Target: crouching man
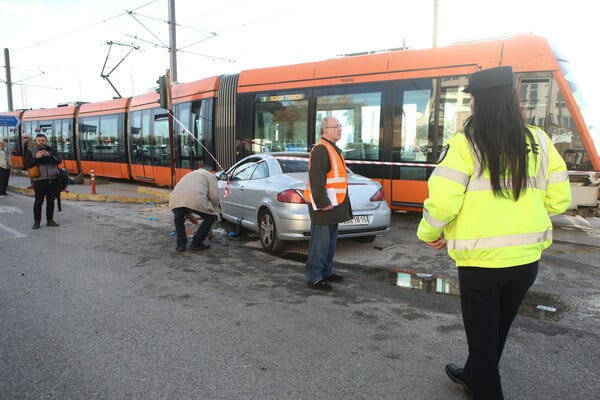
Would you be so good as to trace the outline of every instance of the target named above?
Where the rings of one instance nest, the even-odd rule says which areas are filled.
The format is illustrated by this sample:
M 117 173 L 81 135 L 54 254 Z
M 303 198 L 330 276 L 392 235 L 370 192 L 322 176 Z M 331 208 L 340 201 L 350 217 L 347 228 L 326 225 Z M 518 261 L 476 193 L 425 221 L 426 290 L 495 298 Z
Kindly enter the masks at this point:
M 187 235 L 185 227 L 185 222 L 186 218 L 191 220 L 192 222 L 197 223 L 194 213 L 202 218 L 202 222 L 196 232 L 192 239 L 190 249 L 192 251 L 202 251 L 208 249 L 210 246 L 204 243 L 213 223 L 220 215 L 220 209 L 217 179 L 213 173 L 201 168 L 190 172 L 183 177 L 177 184 L 170 195 L 169 200 L 169 208 L 173 211 L 177 243 L 176 251 L 182 252 L 186 250 L 187 242 Z

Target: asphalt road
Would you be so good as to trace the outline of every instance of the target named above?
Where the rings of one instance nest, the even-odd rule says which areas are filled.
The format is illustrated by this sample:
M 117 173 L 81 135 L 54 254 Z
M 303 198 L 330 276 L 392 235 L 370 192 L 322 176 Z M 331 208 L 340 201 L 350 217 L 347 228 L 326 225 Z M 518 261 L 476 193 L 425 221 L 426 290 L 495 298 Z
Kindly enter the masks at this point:
M 409 215 L 394 215 L 394 230 L 378 241 L 379 248 L 350 240 L 340 241 L 337 271 L 347 279 L 328 295 L 307 290 L 303 275 L 304 243 L 291 245 L 281 258 L 260 251 L 255 237 L 245 235 L 217 243 L 204 253 L 176 253 L 170 213 L 164 206 L 63 201 L 63 212 L 55 215 L 60 227 L 31 231 L 33 198 L 11 194 L 0 200 L 0 399 L 466 399 L 460 388 L 448 380 L 442 369 L 447 362 L 462 362 L 466 348 L 458 300 L 456 295 L 437 293 L 426 285 L 413 289 L 390 284 L 407 282 L 389 269 L 435 275 L 451 293 L 456 271 L 445 254 L 423 246 L 414 237 L 417 217 Z M 529 305 L 516 320 L 505 350 L 501 370 L 506 398 L 535 400 L 599 398 L 600 324 L 599 248 L 558 242 L 545 253 Z M 537 305 L 557 308 L 553 312 L 540 310 Z

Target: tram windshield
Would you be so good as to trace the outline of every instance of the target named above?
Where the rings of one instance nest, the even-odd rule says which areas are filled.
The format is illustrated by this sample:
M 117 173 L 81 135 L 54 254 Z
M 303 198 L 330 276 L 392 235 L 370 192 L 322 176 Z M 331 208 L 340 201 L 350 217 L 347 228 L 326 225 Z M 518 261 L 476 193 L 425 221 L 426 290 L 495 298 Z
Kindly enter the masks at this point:
M 580 86 L 574 81 L 574 74 L 572 74 L 569 63 L 559 58 L 558 58 L 561 69 L 566 79 L 569 83 L 571 90 L 584 119 L 597 153 L 600 154 L 600 118 L 597 112 L 594 112 L 593 107 L 596 106 L 596 108 L 600 106 L 600 104 L 593 104 L 588 102 L 586 96 L 586 92 L 580 89 Z

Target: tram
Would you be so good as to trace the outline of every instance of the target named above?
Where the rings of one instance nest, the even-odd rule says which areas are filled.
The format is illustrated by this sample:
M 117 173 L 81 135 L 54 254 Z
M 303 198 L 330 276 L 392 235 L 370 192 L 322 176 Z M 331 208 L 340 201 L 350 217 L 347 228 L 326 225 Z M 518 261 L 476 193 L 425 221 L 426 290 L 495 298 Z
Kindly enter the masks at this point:
M 505 65 L 512 66 L 527 122 L 546 131 L 565 160 L 572 180 L 577 181 L 600 170 L 600 134 L 587 118 L 585 106 L 570 73 L 568 64 L 543 37 L 523 33 L 510 38 L 461 44 L 429 49 L 385 51 L 307 63 L 241 71 L 237 74 L 214 77 L 172 86 L 173 115 L 176 121 L 173 131 L 173 157 L 171 151 L 167 111 L 158 107 L 158 93 L 152 92 L 130 98 L 97 103 L 75 104 L 49 109 L 14 112 L 23 122 L 19 128 L 0 127 L 0 134 L 6 137 L 12 149 L 14 165 L 22 165 L 21 134 L 44 132 L 63 158 L 65 167 L 73 174 L 88 174 L 92 167 L 98 176 L 146 182 L 158 185 L 171 185 L 173 168 L 177 180 L 187 172 L 202 165 L 225 169 L 249 154 L 278 151 L 308 151 L 318 139 L 318 123 L 325 115 L 335 115 L 343 126 L 342 138 L 338 143 L 350 168 L 355 172 L 379 181 L 393 210 L 420 211 L 427 194 L 427 182 L 442 148 L 453 134 L 461 129 L 470 114 L 468 94 L 462 92 L 471 74 L 479 70 Z

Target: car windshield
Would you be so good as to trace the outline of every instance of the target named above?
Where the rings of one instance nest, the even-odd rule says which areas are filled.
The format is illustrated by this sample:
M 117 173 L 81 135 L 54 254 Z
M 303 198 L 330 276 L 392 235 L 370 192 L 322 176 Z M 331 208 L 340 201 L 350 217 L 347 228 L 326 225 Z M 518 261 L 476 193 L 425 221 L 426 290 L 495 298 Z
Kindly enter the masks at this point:
M 308 172 L 308 159 L 302 158 L 282 157 L 284 158 L 277 158 L 277 160 L 280 165 L 283 174 L 285 173 Z

